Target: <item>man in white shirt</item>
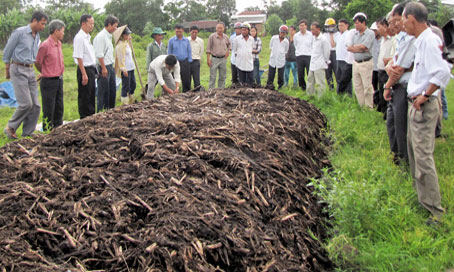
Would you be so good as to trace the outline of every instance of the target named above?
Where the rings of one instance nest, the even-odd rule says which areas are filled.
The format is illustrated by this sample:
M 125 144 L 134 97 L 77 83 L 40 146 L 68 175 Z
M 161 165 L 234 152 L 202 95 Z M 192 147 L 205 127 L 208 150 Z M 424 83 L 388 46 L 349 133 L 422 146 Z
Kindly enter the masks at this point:
M 317 22 L 313 22 L 311 26 L 311 30 L 313 38 L 310 67 L 308 78 L 307 90 L 307 94 L 312 95 L 316 94 L 320 97 L 326 89 L 325 82 L 326 68 L 327 70 L 329 62 L 330 54 L 330 45 L 328 41 L 324 35 L 321 35 L 321 25 Z
M 285 56 L 289 49 L 289 42 L 286 38 L 288 32 L 288 28 L 285 24 L 279 27 L 279 35 L 275 35 L 271 38 L 270 43 L 271 54 L 270 55 L 268 75 L 267 84 L 267 88 L 274 89 L 274 81 L 276 69 L 278 70 L 278 90 L 283 86 L 284 82 L 285 60 Z
M 179 86 L 181 82 L 180 70 L 180 66 L 177 58 L 173 55 L 160 55 L 153 60 L 150 64 L 148 71 L 148 88 L 146 98 L 148 100 L 154 99 L 154 94 L 155 88 L 158 83 L 162 86 L 162 95 L 171 95 L 179 93 Z
M 237 57 L 232 52 L 231 57 L 230 59 L 231 63 L 232 83 L 232 85 L 238 84 L 239 76 L 239 75 L 235 62 L 235 58 Z M 233 52 L 233 46 L 234 42 L 237 37 L 241 36 L 241 29 L 242 23 L 240 22 L 238 22 L 234 24 L 234 32 L 230 37 L 230 43 L 232 47 L 232 51 Z
M 114 65 L 114 48 L 112 42 L 112 33 L 117 29 L 119 21 L 115 16 L 109 15 L 105 18 L 104 29 L 97 34 L 93 41 L 93 46 L 95 51 L 95 55 L 97 59 L 97 65 L 98 77 L 97 81 L 98 85 L 97 98 L 97 112 L 104 110 L 110 109 L 115 107 L 116 93 L 116 79 Z
M 233 46 L 233 54 L 235 54 L 235 64 L 238 70 L 239 76 L 239 80 L 240 84 L 253 85 L 253 56 L 252 52 L 255 45 L 254 39 L 249 35 L 250 27 L 250 23 L 244 23 L 241 27 L 241 35 L 235 38 Z
M 201 58 L 203 54 L 204 50 L 204 41 L 200 38 L 198 36 L 199 28 L 196 26 L 192 26 L 190 29 L 190 35 L 191 33 L 190 40 L 189 38 L 191 48 L 192 56 L 192 62 L 190 65 L 191 70 L 190 74 L 192 79 L 194 83 L 194 88 L 199 87 L 200 85 L 200 68 Z
M 340 34 L 336 28 L 336 23 L 334 19 L 332 18 L 328 18 L 325 22 L 324 35 L 330 44 L 331 48 L 330 53 L 330 64 L 329 62 L 328 67 L 326 70 L 326 79 L 328 83 L 328 85 L 330 89 L 334 89 L 333 76 L 333 72 L 336 79 L 336 81 L 338 77 L 337 70 L 336 51 L 336 47 Z
M 352 93 L 352 85 L 351 81 L 352 77 L 352 63 L 347 61 L 347 57 L 353 53 L 348 52 L 346 44 L 348 40 L 352 38 L 351 32 L 349 29 L 349 22 L 345 19 L 340 19 L 338 26 L 340 35 L 336 44 L 336 49 L 337 71 L 337 94 L 341 94 L 348 93 L 351 97 Z
M 299 28 L 300 30 L 294 37 L 295 52 L 297 65 L 299 85 L 305 92 L 306 88 L 306 84 L 305 77 L 309 72 L 309 68 L 311 60 L 312 41 L 313 41 L 311 32 L 307 30 L 307 20 L 304 19 L 299 22 Z
M 374 94 L 378 91 L 378 66 L 377 68 L 378 61 L 378 57 L 380 50 L 380 45 L 382 41 L 382 37 L 379 31 L 378 30 L 377 22 L 375 22 L 371 25 L 370 29 L 374 32 L 375 37 L 371 50 L 370 49 L 373 59 L 374 67 L 373 65 L 372 83 Z
M 392 58 L 391 52 L 392 44 L 392 37 L 388 34 L 392 33 L 387 20 L 385 18 L 381 18 L 376 21 L 377 27 L 381 37 L 381 40 L 379 52 L 377 59 L 378 79 L 378 92 L 377 111 L 378 111 L 384 114 L 384 118 L 386 119 L 387 102 L 384 99 L 384 84 L 388 81 L 388 76 L 385 69 L 386 65 Z
M 416 48 L 414 66 L 407 88 L 407 96 L 409 101 L 408 120 L 408 148 L 410 168 L 419 201 L 424 208 L 431 212 L 432 216 L 426 223 L 430 225 L 436 224 L 445 211 L 441 205 L 441 198 L 433 153 L 435 145 L 435 129 L 440 111 L 437 97 L 440 89 L 445 88 L 451 78 L 450 69 L 446 61 L 442 58 L 441 41 L 427 25 L 428 10 L 421 3 L 415 2 L 410 2 L 405 7 L 403 14 L 403 22 L 406 32 L 416 38 L 414 44 Z
M 78 66 L 77 71 L 78 93 L 78 105 L 80 120 L 95 113 L 95 81 L 97 72 L 96 69 L 96 61 L 95 52 L 91 41 L 91 37 L 89 33 L 94 29 L 94 20 L 92 16 L 93 15 L 83 14 L 80 19 L 81 29 L 75 37 L 73 43 L 73 49 L 74 47 L 73 56 L 75 62 Z

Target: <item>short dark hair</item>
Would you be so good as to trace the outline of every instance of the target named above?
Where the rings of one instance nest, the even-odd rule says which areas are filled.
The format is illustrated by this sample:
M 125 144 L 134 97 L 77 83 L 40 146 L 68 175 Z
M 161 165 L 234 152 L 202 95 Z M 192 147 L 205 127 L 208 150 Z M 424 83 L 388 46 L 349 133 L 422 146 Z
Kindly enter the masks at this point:
M 49 20 L 47 15 L 44 12 L 40 11 L 35 11 L 32 15 L 30 22 L 33 22 L 35 19 L 38 23 L 39 22 L 43 19 L 45 19 L 47 21 Z
M 171 67 L 175 66 L 177 63 L 177 59 L 175 55 L 168 55 L 165 59 L 165 64 L 169 65 Z
M 388 27 L 389 25 L 388 20 L 387 22 L 386 18 L 382 17 L 376 20 L 377 25 L 378 24 L 382 24 L 380 25 Z
M 366 17 L 362 15 L 358 15 L 354 18 L 354 22 L 359 21 L 361 23 L 365 23 L 366 21 Z
M 194 25 L 190 27 L 190 31 L 196 30 L 199 31 L 199 27 L 196 25 Z
M 296 26 L 292 25 L 289 27 L 295 30 L 297 29 Z
M 344 19 L 341 19 L 340 18 L 339 23 L 343 23 L 349 25 L 349 24 L 348 20 L 347 20 L 343 18 Z
M 225 29 L 225 23 L 221 21 L 218 21 L 216 25 L 220 25 L 219 24 L 224 26 Z
M 403 12 L 405 8 L 405 3 L 401 3 L 396 5 L 395 5 L 391 12 L 392 14 L 392 16 L 399 15 L 397 16 L 402 16 Z
M 105 20 L 104 22 L 104 26 L 106 27 L 110 25 L 114 25 L 115 23 L 119 23 L 119 19 L 113 15 L 108 15 Z
M 81 25 L 86 22 L 89 20 L 87 19 L 93 18 L 93 16 L 89 14 L 83 14 L 80 18 L 80 25 Z
M 404 11 L 404 16 L 408 18 L 408 15 L 413 15 L 416 20 L 420 23 L 422 23 L 427 22 L 428 16 L 428 11 L 426 7 L 422 4 L 417 2 L 411 2 L 407 4 L 406 5 Z
M 176 24 L 174 28 L 175 29 L 184 29 L 184 27 L 180 24 Z
M 321 29 L 321 26 L 319 22 L 315 21 L 313 22 L 312 22 L 311 26 L 315 26 L 316 28 Z
M 299 21 L 298 24 L 299 25 L 303 23 L 304 23 L 307 27 L 308 23 L 306 19 L 303 19 Z

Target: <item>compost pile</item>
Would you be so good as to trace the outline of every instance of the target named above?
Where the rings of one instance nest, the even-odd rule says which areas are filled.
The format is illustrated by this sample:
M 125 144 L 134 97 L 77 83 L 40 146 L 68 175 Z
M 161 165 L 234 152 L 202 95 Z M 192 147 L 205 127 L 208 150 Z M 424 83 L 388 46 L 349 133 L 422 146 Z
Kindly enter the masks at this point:
M 48 134 L 8 144 L 0 150 L 0 266 L 7 271 L 245 271 L 322 271 L 332 268 L 320 243 L 325 236 L 326 216 L 308 184 L 311 178 L 321 176 L 321 169 L 330 163 L 326 160 L 325 118 L 315 107 L 306 102 L 269 90 L 237 89 L 182 94 L 114 109 L 59 128 Z

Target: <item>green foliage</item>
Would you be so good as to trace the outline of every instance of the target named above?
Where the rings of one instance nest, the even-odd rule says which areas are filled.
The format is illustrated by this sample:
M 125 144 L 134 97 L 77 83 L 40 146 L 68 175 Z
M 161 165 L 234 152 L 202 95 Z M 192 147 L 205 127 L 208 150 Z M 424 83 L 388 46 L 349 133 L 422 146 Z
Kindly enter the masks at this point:
M 219 20 L 223 22 L 228 26 L 230 22 L 230 19 L 232 16 L 236 11 L 236 0 L 208 0 L 207 4 L 208 14 L 209 18 L 216 20 Z
M 275 14 L 273 14 L 267 19 L 266 24 L 266 30 L 267 34 L 275 35 L 279 33 L 279 28 L 283 23 L 283 22 L 279 16 Z
M 19 10 L 14 8 L 14 9 L 9 10 L 4 14 L 0 14 L 0 47 L 4 47 L 6 44 L 7 40 L 11 34 L 13 30 L 21 26 L 25 25 L 28 21 L 24 14 L 24 13 Z
M 15 0 L 2 0 L 0 7 L 0 15 L 3 15 L 10 11 L 14 9 L 18 10 L 19 9 L 23 6 L 22 5 L 21 1 Z
M 170 17 L 173 25 L 177 23 L 193 21 L 200 20 L 207 18 L 206 4 L 205 1 L 187 0 L 174 0 L 167 3 L 164 7 L 164 9 Z
M 352 18 L 358 12 L 362 12 L 366 14 L 368 19 L 367 24 L 369 25 L 377 19 L 386 15 L 391 10 L 393 6 L 393 2 L 390 0 L 377 0 L 373 1 L 357 0 L 353 0 L 346 5 L 345 13 L 348 18 Z
M 295 17 L 292 18 L 287 20 L 285 23 L 288 27 L 293 26 L 295 26 L 297 30 L 298 31 L 299 31 L 298 28 L 298 19 Z

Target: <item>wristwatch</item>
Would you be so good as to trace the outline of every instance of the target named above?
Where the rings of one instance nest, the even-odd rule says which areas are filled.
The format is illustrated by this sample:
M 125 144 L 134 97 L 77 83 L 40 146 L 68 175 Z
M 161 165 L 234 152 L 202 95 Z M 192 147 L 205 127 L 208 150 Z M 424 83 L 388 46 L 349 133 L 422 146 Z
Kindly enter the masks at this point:
M 422 94 L 424 97 L 429 98 L 431 97 L 431 95 L 427 95 L 425 91 L 423 91 Z
M 387 88 L 385 83 L 383 87 L 385 89 L 383 90 L 388 90 L 392 91 L 393 90 L 392 87 Z

